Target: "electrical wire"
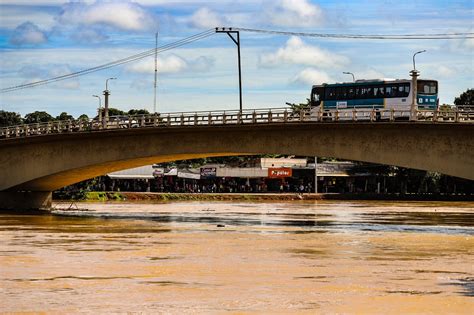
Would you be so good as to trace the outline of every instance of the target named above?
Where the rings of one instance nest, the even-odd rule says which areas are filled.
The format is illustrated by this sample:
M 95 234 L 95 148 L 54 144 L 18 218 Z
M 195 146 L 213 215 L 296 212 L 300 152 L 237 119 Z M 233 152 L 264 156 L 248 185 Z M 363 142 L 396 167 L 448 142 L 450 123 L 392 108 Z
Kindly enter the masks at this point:
M 319 33 L 292 32 L 288 31 L 269 30 L 245 28 L 227 28 L 229 29 L 238 31 L 258 33 L 273 34 L 290 36 L 313 37 L 343 39 L 363 39 L 386 40 L 413 40 L 418 39 L 422 40 L 445 39 L 457 39 L 474 38 L 474 32 L 458 33 L 449 33 L 427 34 L 370 34 L 372 35 L 364 34 L 341 34 Z
M 189 44 L 203 39 L 215 34 L 219 28 L 214 28 L 191 36 L 163 46 L 133 55 L 101 65 L 75 72 L 47 79 L 14 86 L 0 89 L 0 93 L 5 93 L 27 88 L 39 86 L 88 74 L 125 64 L 139 60 L 144 58 Z M 289 36 L 314 37 L 336 39 L 357 39 L 380 40 L 422 40 L 445 39 L 461 39 L 474 38 L 474 32 L 458 33 L 417 34 L 378 34 L 374 35 L 362 34 L 340 34 L 318 33 L 293 32 L 287 31 L 269 30 L 245 28 L 240 28 L 220 28 L 223 31 L 237 31 L 258 33 L 284 35 Z
M 208 37 L 215 34 L 215 30 L 211 29 L 201 33 L 182 39 L 172 43 L 161 46 L 157 49 L 153 49 L 104 64 L 79 71 L 55 77 L 47 79 L 24 84 L 1 89 L 0 93 L 5 93 L 27 88 L 30 88 L 72 78 L 103 70 L 125 64 L 152 56 L 156 53 L 160 53 L 186 45 Z

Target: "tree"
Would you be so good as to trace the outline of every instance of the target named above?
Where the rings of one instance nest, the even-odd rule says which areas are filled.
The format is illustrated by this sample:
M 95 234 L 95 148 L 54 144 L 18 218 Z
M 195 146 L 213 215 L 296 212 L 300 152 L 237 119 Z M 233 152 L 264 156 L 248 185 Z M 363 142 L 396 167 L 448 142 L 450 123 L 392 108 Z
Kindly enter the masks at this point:
M 123 111 L 115 108 L 109 108 L 108 111 L 109 116 L 116 116 L 125 115 L 127 114 Z
M 62 112 L 58 117 L 57 115 L 56 120 L 73 120 L 74 118 L 73 116 L 66 113 L 67 112 Z
M 294 112 L 300 112 L 300 111 L 305 109 L 309 109 L 311 105 L 311 102 L 309 98 L 307 98 L 306 101 L 306 103 L 294 104 L 296 103 L 288 103 L 288 102 L 285 104 L 289 105 L 293 113 Z
M 53 121 L 54 119 L 51 115 L 44 111 L 35 111 L 35 112 L 25 115 L 24 122 L 27 124 L 33 123 L 37 123 Z
M 453 107 L 447 104 L 443 104 L 439 106 L 439 111 L 449 111 L 453 110 Z
M 4 127 L 22 124 L 23 121 L 20 114 L 18 113 L 5 111 L 1 110 L 0 113 L 0 127 Z
M 78 119 L 79 120 L 83 120 L 88 121 L 89 119 L 88 115 L 84 114 L 83 114 L 79 116 Z
M 148 115 L 150 114 L 148 110 L 144 109 L 133 109 L 129 110 L 127 114 L 130 115 Z
M 454 103 L 454 104 L 458 106 L 461 105 L 474 105 L 474 89 L 469 89 L 464 92 L 458 97 L 455 98 Z

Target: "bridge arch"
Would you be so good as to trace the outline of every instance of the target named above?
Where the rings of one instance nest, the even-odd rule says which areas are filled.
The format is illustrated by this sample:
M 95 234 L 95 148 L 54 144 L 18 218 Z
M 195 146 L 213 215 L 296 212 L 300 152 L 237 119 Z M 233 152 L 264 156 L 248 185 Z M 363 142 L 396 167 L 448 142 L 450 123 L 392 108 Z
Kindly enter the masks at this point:
M 474 180 L 474 124 L 445 124 L 400 122 L 382 123 L 307 123 L 279 123 L 252 125 L 186 126 L 151 128 L 123 129 L 50 135 L 2 140 L 0 144 L 0 191 L 16 191 L 49 192 L 80 181 L 114 171 L 153 163 L 203 157 L 254 154 L 282 154 L 308 156 L 322 156 L 376 163 L 440 172 L 445 174 Z

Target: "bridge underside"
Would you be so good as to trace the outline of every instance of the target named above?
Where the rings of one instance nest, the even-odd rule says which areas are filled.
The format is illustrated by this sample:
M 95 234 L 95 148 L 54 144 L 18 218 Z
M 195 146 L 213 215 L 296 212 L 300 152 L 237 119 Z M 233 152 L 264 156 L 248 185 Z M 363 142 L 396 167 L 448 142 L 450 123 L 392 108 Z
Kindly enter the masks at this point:
M 131 129 L 75 134 L 61 134 L 8 140 L 0 145 L 0 162 L 4 166 L 0 172 L 0 202 L 0 209 L 4 204 L 1 195 L 19 192 L 50 192 L 71 184 L 118 170 L 155 163 L 204 157 L 252 154 L 282 154 L 306 156 L 322 156 L 399 166 L 439 172 L 450 175 L 474 180 L 474 125 L 420 123 L 412 124 L 406 123 L 326 123 L 295 123 L 263 125 L 183 127 Z

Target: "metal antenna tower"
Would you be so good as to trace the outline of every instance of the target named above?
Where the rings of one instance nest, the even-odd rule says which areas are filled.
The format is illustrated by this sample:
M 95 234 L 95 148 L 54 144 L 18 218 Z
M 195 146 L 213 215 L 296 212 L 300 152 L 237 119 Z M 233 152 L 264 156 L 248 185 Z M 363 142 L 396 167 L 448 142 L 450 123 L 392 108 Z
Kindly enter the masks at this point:
M 156 113 L 156 102 L 157 84 L 157 66 L 158 42 L 158 31 L 155 35 L 155 62 L 154 81 L 154 99 L 153 108 L 153 112 Z

